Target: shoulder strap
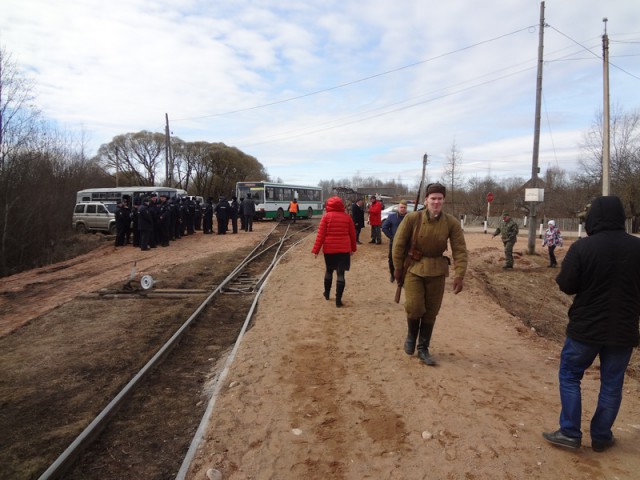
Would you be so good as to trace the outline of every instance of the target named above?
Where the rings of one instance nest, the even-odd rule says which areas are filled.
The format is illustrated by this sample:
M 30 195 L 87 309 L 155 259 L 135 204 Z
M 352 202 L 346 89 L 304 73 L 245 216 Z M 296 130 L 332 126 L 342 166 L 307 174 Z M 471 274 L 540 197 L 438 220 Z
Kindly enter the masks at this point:
M 418 236 L 421 229 L 422 221 L 422 217 L 423 213 L 419 213 L 417 216 L 417 223 L 414 227 L 411 244 L 414 248 L 416 247 Z

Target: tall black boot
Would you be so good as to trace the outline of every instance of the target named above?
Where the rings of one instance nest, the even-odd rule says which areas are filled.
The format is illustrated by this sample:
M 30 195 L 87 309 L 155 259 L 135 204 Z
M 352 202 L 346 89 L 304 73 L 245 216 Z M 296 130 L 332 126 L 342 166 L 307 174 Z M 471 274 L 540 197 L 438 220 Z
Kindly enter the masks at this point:
M 336 307 L 340 307 L 344 305 L 343 304 L 341 300 L 345 287 L 346 282 L 338 280 L 337 282 L 336 297 Z
M 324 281 L 324 291 L 323 295 L 327 301 L 329 298 L 332 285 L 332 278 L 325 278 Z
M 416 342 L 420 327 L 420 319 L 407 319 L 408 331 L 404 346 L 404 351 L 409 355 L 413 355 L 416 347 Z
M 436 364 L 435 359 L 430 355 L 429 350 L 429 346 L 434 324 L 428 324 L 423 320 L 421 323 L 419 332 L 417 350 L 418 348 L 418 356 L 421 361 L 425 364 L 431 366 Z

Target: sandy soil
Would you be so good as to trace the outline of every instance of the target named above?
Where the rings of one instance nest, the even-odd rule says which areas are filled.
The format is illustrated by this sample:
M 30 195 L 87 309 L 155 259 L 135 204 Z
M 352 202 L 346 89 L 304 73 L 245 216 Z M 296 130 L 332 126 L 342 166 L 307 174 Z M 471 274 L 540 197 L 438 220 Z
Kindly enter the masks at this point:
M 167 273 L 176 266 L 200 259 L 217 252 L 226 252 L 253 245 L 273 228 L 273 224 L 257 222 L 254 226 L 254 231 L 249 233 L 241 231 L 237 234 L 219 235 L 204 235 L 200 232 L 171 243 L 167 248 L 158 247 L 144 252 L 130 245 L 125 247 L 115 248 L 113 237 L 87 236 L 86 241 L 92 241 L 96 245 L 93 251 L 65 262 L 27 271 L 8 277 L 0 278 L 0 338 L 40 315 L 44 314 L 82 294 L 92 292 L 116 284 L 124 285 L 129 279 L 135 267 L 135 279 L 139 280 L 144 274 L 151 274 L 160 289 Z
M 594 408 L 598 387 L 598 368 L 589 369 L 584 380 L 584 445 L 579 451 L 565 451 L 547 444 L 541 437 L 541 431 L 557 429 L 559 407 L 557 376 L 560 346 L 524 325 L 546 317 L 545 306 L 554 289 L 552 269 L 545 268 L 546 259 L 538 255 L 519 258 L 514 271 L 501 271 L 501 244 L 488 235 L 467 234 L 467 241 L 471 256 L 471 268 L 464 292 L 454 297 L 449 283 L 434 333 L 432 351 L 440 365 L 430 368 L 404 353 L 405 319 L 402 304 L 393 303 L 395 285 L 389 282 L 386 266 L 387 246 L 361 245 L 348 272 L 344 307 L 340 309 L 322 297 L 323 260 L 310 254 L 313 236 L 302 245 L 296 259 L 281 263 L 269 280 L 252 328 L 244 336 L 190 471 L 189 479 L 215 478 L 217 470 L 224 479 L 550 479 L 633 479 L 640 470 L 640 409 L 638 380 L 627 379 L 622 407 L 615 428 L 618 445 L 604 454 L 591 451 L 587 425 Z M 493 300 L 503 294 L 513 302 L 527 297 L 528 305 L 539 303 L 528 319 L 516 318 Z M 566 312 L 568 297 L 557 308 Z M 489 287 L 487 277 L 496 280 Z
M 569 298 L 559 293 L 543 256 L 518 256 L 515 270 L 503 272 L 500 240 L 478 233 L 466 233 L 471 263 L 464 292 L 454 297 L 449 284 L 434 333 L 432 351 L 440 365 L 428 368 L 402 351 L 406 323 L 403 307 L 393 302 L 395 285 L 390 283 L 386 266 L 388 246 L 362 245 L 353 258 L 342 309 L 321 297 L 324 260 L 309 253 L 314 236 L 307 237 L 271 274 L 251 327 L 240 343 L 189 474 L 190 479 L 214 478 L 215 469 L 226 479 L 556 479 L 635 479 L 640 468 L 640 386 L 637 375 L 626 380 L 624 402 L 614 429 L 619 444 L 607 453 L 593 453 L 587 433 L 583 448 L 573 453 L 545 444 L 540 432 L 557 428 L 559 405 L 557 386 L 558 358 Z M 274 226 L 270 223 L 257 223 L 253 232 L 223 237 L 198 234 L 170 246 L 145 252 L 129 247 L 118 249 L 102 241 L 93 253 L 60 264 L 0 279 L 0 337 L 82 294 L 126 281 L 135 262 L 138 277 L 146 272 L 160 280 L 201 257 L 252 245 Z M 587 428 L 599 387 L 597 364 L 585 374 L 583 426 Z M 526 248 L 523 237 L 515 250 Z

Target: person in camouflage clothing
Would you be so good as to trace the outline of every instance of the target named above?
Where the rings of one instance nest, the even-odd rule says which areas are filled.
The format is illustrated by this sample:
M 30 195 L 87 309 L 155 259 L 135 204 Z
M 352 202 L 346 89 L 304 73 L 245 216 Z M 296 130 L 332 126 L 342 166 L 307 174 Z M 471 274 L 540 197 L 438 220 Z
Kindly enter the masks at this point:
M 513 269 L 513 247 L 517 240 L 517 236 L 519 232 L 519 228 L 517 224 L 510 216 L 509 212 L 505 211 L 502 214 L 502 219 L 492 237 L 493 238 L 500 234 L 504 245 L 505 261 L 504 269 Z

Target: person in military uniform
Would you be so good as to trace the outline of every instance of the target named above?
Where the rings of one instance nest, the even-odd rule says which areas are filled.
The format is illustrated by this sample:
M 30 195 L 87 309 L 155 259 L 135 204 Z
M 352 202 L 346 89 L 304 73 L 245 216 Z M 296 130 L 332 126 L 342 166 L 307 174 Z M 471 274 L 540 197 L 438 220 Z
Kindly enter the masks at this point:
M 194 228 L 197 232 L 202 230 L 202 223 L 203 211 L 202 206 L 198 197 L 194 197 Z
M 250 192 L 246 197 L 242 202 L 241 206 L 243 214 L 245 220 L 244 227 L 245 232 L 252 232 L 253 220 L 256 210 L 256 206 Z
M 205 203 L 204 208 L 203 219 L 202 223 L 203 227 L 203 234 L 213 234 L 213 201 L 212 197 L 208 197 Z
M 195 226 L 196 206 L 195 202 L 192 197 L 187 197 L 186 202 L 186 234 L 191 235 L 195 233 Z
M 219 201 L 216 205 L 214 209 L 217 221 L 217 235 L 227 234 L 230 205 L 224 196 L 220 196 Z
M 504 269 L 513 269 L 513 247 L 517 240 L 517 236 L 519 232 L 519 228 L 517 224 L 510 216 L 509 212 L 503 210 L 502 219 L 491 238 L 493 238 L 500 234 L 504 246 L 505 262 Z
M 160 217 L 160 210 L 158 206 L 158 192 L 152 192 L 149 196 L 149 201 L 148 210 L 152 216 L 153 222 L 153 230 L 151 236 L 149 240 L 149 248 L 156 248 L 161 236 Z
M 129 196 L 123 196 L 122 200 L 117 206 L 115 214 L 116 222 L 116 233 L 115 246 L 118 247 L 128 244 L 128 238 L 130 233 L 131 215 L 131 210 L 129 204 Z
M 165 192 L 161 192 L 159 196 L 160 200 L 158 204 L 159 218 L 159 241 L 162 247 L 168 247 L 170 243 L 172 223 L 173 221 L 171 209 L 171 205 Z
M 133 206 L 131 214 L 132 225 L 133 241 L 133 247 L 140 247 L 140 232 L 138 228 L 138 211 L 142 204 L 142 196 L 136 195 L 133 199 Z
M 144 197 L 138 211 L 138 228 L 140 236 L 140 250 L 145 251 L 150 249 L 150 244 L 154 229 L 154 220 L 151 203 L 149 197 Z
M 238 200 L 236 196 L 232 196 L 232 200 L 230 203 L 230 217 L 232 228 L 232 232 L 237 235 L 238 232 L 238 223 L 237 223 L 240 207 Z
M 434 326 L 443 298 L 446 278 L 449 274 L 450 259 L 443 255 L 450 243 L 454 264 L 453 290 L 455 295 L 463 290 L 463 282 L 467 267 L 467 251 L 463 231 L 457 219 L 452 215 L 444 213 L 442 209 L 445 199 L 446 189 L 442 184 L 435 183 L 427 185 L 425 204 L 425 209 L 407 214 L 399 226 L 394 237 L 392 253 L 395 279 L 405 290 L 405 307 L 408 331 L 404 346 L 405 353 L 413 356 L 417 343 L 418 357 L 425 365 L 435 365 L 436 361 L 431 355 L 429 349 Z

